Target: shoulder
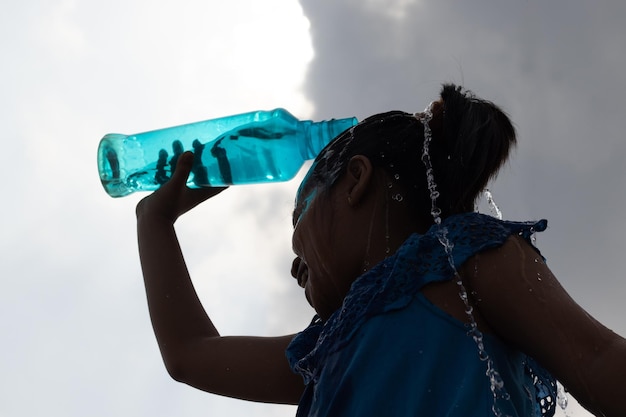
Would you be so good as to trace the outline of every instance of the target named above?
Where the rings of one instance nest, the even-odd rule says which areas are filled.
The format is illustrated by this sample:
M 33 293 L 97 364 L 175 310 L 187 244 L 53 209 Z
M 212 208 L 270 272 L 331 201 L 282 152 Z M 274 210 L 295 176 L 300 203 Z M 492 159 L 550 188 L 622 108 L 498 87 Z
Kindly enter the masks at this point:
M 439 251 L 449 252 L 447 261 L 453 261 L 456 268 L 460 269 L 464 263 L 477 254 L 503 246 L 511 236 L 518 236 L 528 243 L 530 247 L 534 247 L 531 243 L 535 233 L 544 231 L 547 227 L 547 220 L 517 222 L 519 221 L 505 221 L 486 215 L 478 213 L 462 213 L 446 218 L 442 224 L 432 226 L 425 236 L 428 240 L 432 241 Z M 538 249 L 534 248 L 535 253 L 539 253 Z
M 534 233 L 546 231 L 547 225 L 547 220 L 543 219 L 538 220 L 522 221 L 501 220 L 492 216 L 474 212 L 455 214 L 445 219 L 441 226 L 447 230 L 452 238 L 459 241 L 485 245 L 502 244 L 511 235 L 517 235 L 529 241 Z M 429 233 L 435 233 L 440 226 L 434 225 L 429 231 Z

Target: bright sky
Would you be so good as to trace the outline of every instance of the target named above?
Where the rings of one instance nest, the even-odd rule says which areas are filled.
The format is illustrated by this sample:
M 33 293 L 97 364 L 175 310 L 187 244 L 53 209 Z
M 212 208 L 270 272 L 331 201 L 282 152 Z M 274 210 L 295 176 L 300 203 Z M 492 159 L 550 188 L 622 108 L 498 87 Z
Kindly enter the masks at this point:
M 2 207 L 2 276 L 6 286 L 0 297 L 0 327 L 4 335 L 0 365 L 2 375 L 0 416 L 96 416 L 293 415 L 295 408 L 252 404 L 209 395 L 171 381 L 163 367 L 148 319 L 135 244 L 134 207 L 142 195 L 113 200 L 105 194 L 98 180 L 95 158 L 98 141 L 107 132 L 132 133 L 246 111 L 284 107 L 302 119 L 311 116 L 313 107 L 302 92 L 306 66 L 313 56 L 308 23 L 298 2 L 285 0 L 208 2 L 202 1 L 119 1 L 95 2 L 66 0 L 13 3 L 0 19 L 2 34 L 0 45 L 4 63 L 1 72 L 4 141 L 2 186 L 7 204 Z M 310 321 L 311 312 L 290 279 L 290 215 L 296 182 L 263 189 L 252 187 L 230 190 L 219 203 L 204 207 L 180 221 L 179 229 L 199 291 L 223 333 L 273 334 L 298 331 Z M 283 308 L 272 309 L 280 297 L 289 297 Z
M 436 97 L 440 82 L 455 81 L 504 106 L 515 121 L 521 138 L 516 157 L 492 189 L 505 217 L 517 220 L 548 216 L 551 228 L 538 240 L 553 269 L 576 299 L 607 325 L 623 335 L 625 281 L 621 275 L 625 228 L 620 209 L 626 202 L 623 123 L 626 89 L 623 79 L 626 6 L 619 0 L 593 3 L 558 0 L 546 6 L 536 0 L 522 3 L 480 0 L 468 6 L 449 1 L 403 0 L 231 0 L 222 2 L 142 0 L 33 0 L 6 4 L 0 17 L 0 120 L 3 126 L 1 248 L 0 331 L 4 337 L 0 352 L 0 416 L 180 416 L 218 415 L 293 416 L 294 407 L 247 403 L 206 394 L 172 381 L 164 370 L 149 322 L 135 243 L 134 207 L 143 194 L 113 200 L 103 192 L 96 172 L 96 147 L 105 132 L 133 133 L 252 110 L 284 107 L 300 118 L 363 117 L 385 109 L 420 110 Z M 179 235 L 200 296 L 222 334 L 274 335 L 295 332 L 308 325 L 312 312 L 289 274 L 292 201 L 298 180 L 280 185 L 235 187 L 179 220 Z M 568 415 L 579 417 L 589 415 L 573 405 Z

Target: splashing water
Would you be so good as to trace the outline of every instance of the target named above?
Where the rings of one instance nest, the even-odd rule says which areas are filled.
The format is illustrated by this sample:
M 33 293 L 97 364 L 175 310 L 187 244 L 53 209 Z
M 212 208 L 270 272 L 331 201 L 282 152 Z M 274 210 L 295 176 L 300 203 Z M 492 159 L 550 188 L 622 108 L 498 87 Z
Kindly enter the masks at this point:
M 565 417 L 569 417 L 569 414 L 566 409 L 567 409 L 568 403 L 568 397 L 564 387 L 561 383 L 557 381 L 557 403 L 559 406 L 563 411 L 565 415 Z
M 486 198 L 490 208 L 492 212 L 497 219 L 501 220 L 503 219 L 501 210 L 499 208 L 495 202 L 492 194 L 489 189 L 485 189 L 484 192 L 485 198 Z
M 474 340 L 477 346 L 480 359 L 487 363 L 487 368 L 486 375 L 489 379 L 494 400 L 492 410 L 495 416 L 500 417 L 505 417 L 497 405 L 497 399 L 509 400 L 509 396 L 504 389 L 504 382 L 496 369 L 492 360 L 487 353 L 484 345 L 483 334 L 478 328 L 476 321 L 473 314 L 473 308 L 469 301 L 468 293 L 456 268 L 453 257 L 452 252 L 454 245 L 449 240 L 447 236 L 447 228 L 441 225 L 441 210 L 437 205 L 437 199 L 439 195 L 434 177 L 433 169 L 429 152 L 429 146 L 432 139 L 432 132 L 429 123 L 432 118 L 432 110 L 433 102 L 422 112 L 414 116 L 422 123 L 424 131 L 424 139 L 422 159 L 426 169 L 427 182 L 431 200 L 431 212 L 434 221 L 438 228 L 437 236 L 439 241 L 442 245 L 448 258 L 448 261 L 454 273 L 454 278 L 459 288 L 459 295 L 465 306 L 465 311 L 469 320 L 470 331 L 468 333 Z M 501 213 L 493 203 L 499 214 L 499 219 L 501 219 Z M 490 194 L 487 197 L 490 204 L 494 199 L 489 200 Z
M 421 114 L 416 114 L 416 116 L 423 125 L 424 131 L 424 140 L 422 158 L 421 158 L 426 168 L 427 184 L 430 192 L 431 204 L 431 214 L 437 226 L 441 224 L 441 210 L 436 206 L 436 201 L 439 196 L 439 192 L 435 189 L 437 188 L 434 178 L 433 170 L 429 152 L 429 147 L 432 136 L 432 132 L 429 123 L 432 118 L 432 114 L 431 110 L 433 103 L 431 103 L 427 109 Z

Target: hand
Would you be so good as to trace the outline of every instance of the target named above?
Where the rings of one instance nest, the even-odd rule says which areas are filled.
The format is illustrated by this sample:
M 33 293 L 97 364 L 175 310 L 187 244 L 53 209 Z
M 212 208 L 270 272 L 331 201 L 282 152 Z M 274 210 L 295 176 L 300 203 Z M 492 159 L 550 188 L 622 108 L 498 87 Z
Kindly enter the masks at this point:
M 176 169 L 169 180 L 162 186 L 152 194 L 141 200 L 137 205 L 136 212 L 137 218 L 148 216 L 159 217 L 172 223 L 176 221 L 178 217 L 190 210 L 202 202 L 218 194 L 228 187 L 220 187 L 193 189 L 187 188 L 186 183 L 192 168 L 194 156 L 192 152 L 185 152 L 180 156 L 176 165 Z

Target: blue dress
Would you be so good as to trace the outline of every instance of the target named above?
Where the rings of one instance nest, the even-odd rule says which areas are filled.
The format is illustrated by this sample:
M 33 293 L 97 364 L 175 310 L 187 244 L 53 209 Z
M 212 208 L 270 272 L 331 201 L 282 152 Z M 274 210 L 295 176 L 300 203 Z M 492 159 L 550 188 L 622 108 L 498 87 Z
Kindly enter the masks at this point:
M 494 409 L 503 416 L 520 417 L 548 417 L 554 414 L 556 394 L 556 380 L 530 357 L 514 349 L 495 336 L 484 334 L 483 339 L 489 361 L 481 360 L 475 340 L 468 333 L 468 326 L 445 313 L 426 299 L 420 290 L 427 283 L 451 280 L 455 275 L 448 256 L 438 238 L 442 229 L 434 225 L 425 235 L 411 235 L 397 252 L 357 279 L 345 299 L 342 307 L 323 323 L 317 316 L 308 327 L 294 338 L 286 351 L 292 370 L 304 378 L 306 387 L 298 408 L 297 417 L 364 417 L 420 416 L 429 417 L 479 417 L 494 416 Z M 485 250 L 501 246 L 510 235 L 518 234 L 529 241 L 533 233 L 545 230 L 548 222 L 507 222 L 476 213 L 465 213 L 447 218 L 442 224 L 453 247 L 452 258 L 457 270 L 470 256 Z M 487 374 L 487 363 L 492 363 L 505 385 L 494 394 Z

